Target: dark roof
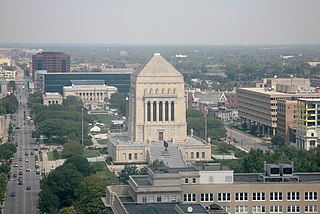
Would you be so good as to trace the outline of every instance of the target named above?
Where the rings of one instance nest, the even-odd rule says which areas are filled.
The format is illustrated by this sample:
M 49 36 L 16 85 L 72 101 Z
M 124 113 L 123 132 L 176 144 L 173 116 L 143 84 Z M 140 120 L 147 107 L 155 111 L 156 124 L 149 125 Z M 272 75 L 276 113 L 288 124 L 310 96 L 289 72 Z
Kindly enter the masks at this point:
M 175 208 L 175 204 L 173 203 L 155 203 L 141 204 L 137 204 L 131 203 L 133 204 L 124 204 L 125 207 L 129 214 L 137 214 L 135 213 L 144 214 L 176 214 Z
M 220 165 L 205 165 L 203 166 L 186 167 L 184 168 L 169 168 L 165 167 L 154 169 L 152 169 L 154 173 L 173 173 L 186 172 L 190 172 L 207 171 L 215 171 L 226 170 L 230 170 L 228 167 L 224 166 L 221 167 Z
M 119 198 L 123 204 L 126 203 L 133 203 L 134 201 L 132 197 L 128 196 L 124 197 L 119 197 Z
M 134 176 L 135 175 L 131 176 L 131 177 L 138 186 L 151 186 L 150 182 L 148 180 L 148 175 L 140 176 L 142 175 L 138 176 Z
M 205 214 L 209 213 L 207 211 L 202 205 L 198 204 L 179 204 L 175 205 L 177 206 L 185 213 L 189 213 L 188 211 L 188 207 L 192 207 L 192 213 L 195 214 Z
M 73 85 L 104 85 L 105 83 L 105 81 L 103 80 L 70 80 Z

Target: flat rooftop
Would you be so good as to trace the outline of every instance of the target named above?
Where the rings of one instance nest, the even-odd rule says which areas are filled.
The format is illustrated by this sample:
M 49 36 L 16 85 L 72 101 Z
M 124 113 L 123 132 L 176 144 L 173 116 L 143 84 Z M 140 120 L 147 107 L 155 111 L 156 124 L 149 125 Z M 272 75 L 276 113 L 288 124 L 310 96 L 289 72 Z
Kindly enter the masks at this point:
M 259 179 L 261 175 L 261 173 L 235 173 L 234 176 L 234 183 L 262 183 L 261 179 Z M 299 178 L 299 182 L 319 182 L 320 184 L 320 173 L 294 173 L 293 175 L 298 177 Z M 292 182 L 298 182 L 296 181 L 287 181 L 283 183 Z M 267 182 L 270 183 L 277 183 L 275 182 Z M 283 182 L 278 182 L 281 183 Z
M 280 92 L 277 92 L 272 90 L 268 90 L 264 88 L 257 88 L 253 87 L 251 88 L 240 88 L 237 90 L 245 90 L 258 93 L 269 95 L 287 96 L 290 97 L 293 95 L 291 94 L 284 93 Z

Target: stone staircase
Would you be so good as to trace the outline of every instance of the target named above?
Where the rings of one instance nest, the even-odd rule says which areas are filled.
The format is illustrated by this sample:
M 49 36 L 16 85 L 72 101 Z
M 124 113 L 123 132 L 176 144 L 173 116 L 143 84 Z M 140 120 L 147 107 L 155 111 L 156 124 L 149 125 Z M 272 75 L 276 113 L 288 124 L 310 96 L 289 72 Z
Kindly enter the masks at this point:
M 167 152 L 165 152 L 165 149 L 163 141 L 155 141 L 157 142 L 152 142 L 150 148 L 150 157 L 151 161 L 153 161 L 157 159 L 161 161 L 162 160 L 168 167 L 173 168 L 177 168 L 186 167 L 185 163 L 183 160 L 182 154 L 178 148 L 178 144 L 174 144 L 171 142 L 167 142 L 168 144 Z

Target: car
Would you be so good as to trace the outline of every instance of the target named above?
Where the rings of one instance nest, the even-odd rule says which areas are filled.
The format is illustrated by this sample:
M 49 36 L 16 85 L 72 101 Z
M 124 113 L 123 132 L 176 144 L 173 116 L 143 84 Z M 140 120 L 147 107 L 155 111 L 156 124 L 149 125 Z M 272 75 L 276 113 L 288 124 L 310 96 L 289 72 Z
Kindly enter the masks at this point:
M 25 152 L 26 157 L 28 154 L 28 152 Z
M 14 172 L 13 177 L 17 177 L 17 174 L 15 173 Z
M 28 134 L 27 130 L 26 132 L 25 130 L 25 134 Z
M 27 190 L 31 190 L 31 186 L 27 186 L 26 190 L 27 188 Z
M 19 148 L 22 148 L 24 146 L 20 145 Z
M 27 167 L 26 172 L 30 172 L 31 170 L 32 169 L 28 168 Z
M 16 163 L 15 162 L 14 167 L 18 167 L 18 163 Z
M 23 170 L 23 167 L 21 165 L 19 169 L 22 170 Z
M 14 128 L 16 129 L 22 129 L 18 126 L 16 127 Z
M 21 171 L 20 170 L 19 175 L 23 175 L 23 172 Z
M 28 158 L 27 160 L 26 158 L 25 162 L 29 162 Z
M 23 158 L 19 158 L 19 161 L 23 161 Z
M 23 184 L 22 180 L 21 182 L 19 181 L 18 185 L 23 185 Z
M 15 191 L 14 193 L 13 191 L 10 195 L 13 197 L 17 196 L 16 195 Z
M 34 155 L 34 151 L 30 151 L 32 152 L 29 154 Z

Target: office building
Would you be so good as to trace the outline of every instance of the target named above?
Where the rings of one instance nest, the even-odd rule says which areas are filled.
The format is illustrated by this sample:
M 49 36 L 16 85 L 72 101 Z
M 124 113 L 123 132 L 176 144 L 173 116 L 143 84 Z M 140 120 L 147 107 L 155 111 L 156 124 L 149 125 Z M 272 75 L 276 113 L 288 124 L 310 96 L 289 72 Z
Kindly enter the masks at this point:
M 320 133 L 320 99 L 304 99 L 300 98 L 297 102 L 297 112 L 296 119 L 297 117 L 296 124 L 296 147 L 299 148 L 309 150 L 309 149 L 317 147 L 319 141 Z
M 282 137 L 283 137 L 283 143 L 286 144 L 290 144 L 290 138 L 289 140 L 290 134 L 290 126 L 294 126 L 296 122 L 297 104 L 297 100 L 278 100 L 277 105 L 277 134 Z
M 233 214 L 292 213 L 318 213 L 319 209 L 320 177 L 320 173 L 294 173 L 292 165 L 282 164 L 278 165 L 272 164 L 267 164 L 264 173 L 233 173 L 233 171 L 223 167 L 217 166 L 205 166 L 171 169 L 173 168 L 148 169 L 148 175 L 138 175 L 130 176 L 129 181 L 129 185 L 122 185 L 108 186 L 105 200 L 105 204 L 117 213 L 127 213 L 124 211 L 130 211 L 129 198 L 131 203 L 140 204 L 157 204 L 166 203 L 199 204 L 208 209 L 210 205 L 215 204 L 222 208 L 227 213 Z
M 117 88 L 118 92 L 127 94 L 129 92 L 131 75 L 134 73 L 134 70 L 123 72 L 80 72 L 58 73 L 49 73 L 46 71 L 40 70 L 42 71 L 36 71 L 34 78 L 34 87 L 35 91 L 46 92 L 57 92 L 63 95 L 63 86 L 72 86 L 72 81 L 79 80 L 96 80 L 103 81 L 105 85 L 109 86 L 113 86 Z
M 54 72 L 70 72 L 70 55 L 60 52 L 42 52 L 36 54 L 32 56 L 32 75 L 34 75 L 35 71 L 40 70 L 45 70 L 49 73 Z
M 238 112 L 240 119 L 244 122 L 248 123 L 249 127 L 253 124 L 257 126 L 258 130 L 257 131 L 267 136 L 274 136 L 277 132 L 277 100 L 295 100 L 298 98 L 320 98 L 320 94 L 317 90 L 315 91 L 310 89 L 310 85 L 309 81 L 303 79 L 301 80 L 294 80 L 297 78 L 288 78 L 284 80 L 283 79 L 282 84 L 273 85 L 271 81 L 262 86 L 269 86 L 271 87 L 241 88 L 237 89 L 238 99 Z M 297 82 L 297 85 L 290 85 L 291 81 L 294 83 Z M 280 82 L 281 79 L 276 80 Z

